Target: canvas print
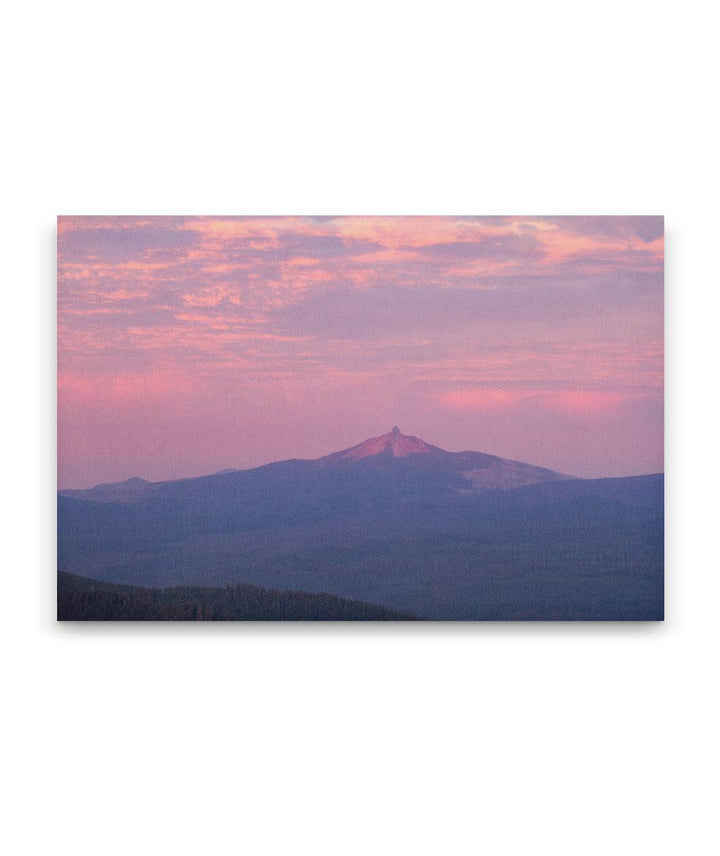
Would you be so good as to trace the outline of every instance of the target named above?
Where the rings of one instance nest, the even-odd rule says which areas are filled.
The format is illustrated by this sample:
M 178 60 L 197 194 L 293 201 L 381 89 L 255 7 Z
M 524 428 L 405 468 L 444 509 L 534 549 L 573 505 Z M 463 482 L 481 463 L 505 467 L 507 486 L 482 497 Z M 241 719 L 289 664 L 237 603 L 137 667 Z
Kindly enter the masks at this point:
M 58 218 L 58 619 L 84 621 L 653 621 L 663 619 L 663 218 L 658 216 L 266 217 L 63 216 Z

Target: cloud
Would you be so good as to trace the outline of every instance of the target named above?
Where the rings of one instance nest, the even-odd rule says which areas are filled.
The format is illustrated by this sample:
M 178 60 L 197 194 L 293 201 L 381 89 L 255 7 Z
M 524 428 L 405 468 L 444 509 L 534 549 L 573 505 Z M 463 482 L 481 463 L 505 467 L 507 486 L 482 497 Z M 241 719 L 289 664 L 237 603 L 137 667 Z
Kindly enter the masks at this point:
M 499 410 L 515 407 L 518 403 L 526 399 L 528 395 L 525 391 L 500 388 L 471 388 L 451 390 L 438 394 L 437 398 L 440 402 L 454 410 L 465 411 L 476 411 Z
M 547 222 L 554 224 L 560 229 L 569 233 L 593 237 L 605 237 L 638 238 L 647 244 L 663 238 L 664 232 L 664 218 L 660 216 L 565 216 L 547 218 Z
M 651 306 L 662 305 L 662 277 L 653 274 L 619 275 L 603 273 L 580 276 L 578 271 L 570 271 L 575 278 L 544 275 L 526 275 L 474 278 L 471 287 L 454 284 L 463 280 L 455 278 L 452 287 L 419 284 L 414 286 L 382 284 L 361 289 L 346 283 L 314 293 L 309 293 L 305 298 L 271 312 L 270 318 L 282 329 L 300 335 L 315 335 L 324 337 L 368 340 L 385 336 L 423 332 L 430 336 L 473 327 L 479 332 L 491 325 L 544 324 L 550 330 L 569 322 L 583 320 L 588 323 L 612 311 L 637 311 L 650 299 Z M 394 271 L 395 276 L 401 279 L 401 271 Z
M 58 361 L 60 376 L 82 377 L 85 398 L 75 411 L 75 419 L 103 392 L 122 408 L 129 401 L 168 402 L 187 394 L 186 376 L 208 407 L 226 408 L 232 395 L 242 402 L 299 402 L 308 390 L 333 414 L 345 395 L 357 410 L 366 408 L 368 423 L 382 401 L 385 416 L 402 401 L 409 407 L 433 406 L 449 424 L 496 419 L 506 437 L 530 413 L 549 424 L 566 419 L 571 434 L 578 421 L 621 411 L 627 423 L 631 402 L 642 411 L 638 421 L 663 421 L 638 395 L 662 396 L 663 235 L 661 218 L 471 217 L 306 217 L 72 218 L 58 222 Z M 313 413 L 306 409 L 287 412 L 288 420 L 307 419 L 308 436 L 313 435 Z M 132 425 L 130 404 L 124 412 Z
M 143 226 L 118 228 L 111 226 L 69 229 L 58 231 L 58 257 L 61 263 L 66 264 L 74 262 L 103 261 L 113 264 L 120 264 L 134 260 L 153 260 L 164 259 L 171 260 L 177 256 L 178 251 L 185 250 L 197 242 L 197 235 L 191 231 L 155 226 Z
M 449 241 L 438 243 L 431 243 L 415 248 L 418 253 L 449 260 L 464 260 L 489 259 L 506 261 L 516 261 L 521 260 L 527 262 L 539 258 L 542 254 L 541 244 L 535 236 L 530 234 L 522 235 L 507 234 L 503 235 L 492 235 L 472 240 Z
M 617 391 L 582 389 L 549 390 L 543 389 L 481 388 L 451 389 L 438 394 L 436 400 L 454 410 L 478 412 L 518 408 L 518 406 L 540 408 L 572 416 L 599 416 L 611 412 L 624 404 L 628 398 L 628 393 Z
M 381 245 L 376 242 L 343 238 L 333 235 L 304 235 L 296 232 L 288 233 L 280 232 L 277 237 L 277 245 L 270 247 L 251 251 L 251 255 L 261 260 L 282 261 L 295 259 L 299 257 L 315 259 L 334 259 L 352 257 L 383 249 Z

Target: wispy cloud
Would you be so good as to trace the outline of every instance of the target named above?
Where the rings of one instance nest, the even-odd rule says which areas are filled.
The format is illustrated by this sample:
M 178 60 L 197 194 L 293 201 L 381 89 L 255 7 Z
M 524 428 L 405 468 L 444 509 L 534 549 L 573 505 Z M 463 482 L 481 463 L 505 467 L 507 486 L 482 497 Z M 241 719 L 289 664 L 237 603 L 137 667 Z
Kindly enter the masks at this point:
M 337 425 L 357 423 L 361 400 L 373 431 L 411 415 L 450 432 L 472 433 L 465 420 L 495 414 L 499 424 L 513 408 L 524 417 L 586 419 L 589 445 L 599 416 L 628 413 L 632 402 L 662 397 L 663 218 L 649 217 L 520 217 L 239 217 L 64 217 L 58 222 L 58 327 L 61 422 L 87 434 L 83 449 L 102 447 L 101 411 L 90 421 L 88 413 L 100 400 L 109 419 L 120 419 L 129 431 L 156 431 L 152 421 L 133 418 L 164 399 L 168 416 L 157 415 L 157 432 L 170 430 L 166 419 L 180 417 L 172 402 L 193 400 L 192 419 L 226 419 L 230 404 L 246 414 L 245 439 L 266 428 L 267 413 L 276 412 L 303 438 L 324 435 L 323 449 L 345 441 Z M 637 430 L 652 436 L 660 460 L 662 426 L 655 409 L 641 405 Z M 74 482 L 93 481 L 82 461 L 61 439 L 62 464 Z M 218 465 L 230 465 L 227 446 L 218 443 Z M 188 465 L 199 450 L 187 447 Z M 645 466 L 637 456 L 626 468 Z

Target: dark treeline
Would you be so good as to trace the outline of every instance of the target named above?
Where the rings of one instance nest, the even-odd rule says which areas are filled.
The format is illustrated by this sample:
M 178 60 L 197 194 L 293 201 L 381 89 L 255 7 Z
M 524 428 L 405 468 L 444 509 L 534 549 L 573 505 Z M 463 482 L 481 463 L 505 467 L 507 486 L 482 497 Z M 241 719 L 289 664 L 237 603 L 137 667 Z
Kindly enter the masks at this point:
M 58 576 L 57 619 L 63 621 L 315 621 L 414 620 L 413 616 L 359 601 L 341 599 L 332 595 L 267 589 L 245 584 L 219 588 L 197 587 L 176 587 L 160 589 L 106 583 L 62 572 Z

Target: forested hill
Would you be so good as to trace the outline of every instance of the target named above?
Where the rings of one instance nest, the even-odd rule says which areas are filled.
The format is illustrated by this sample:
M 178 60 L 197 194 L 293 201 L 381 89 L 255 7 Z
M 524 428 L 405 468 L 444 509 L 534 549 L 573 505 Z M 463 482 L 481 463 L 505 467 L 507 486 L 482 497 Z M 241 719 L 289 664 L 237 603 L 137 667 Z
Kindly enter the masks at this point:
M 63 621 L 327 621 L 415 620 L 414 616 L 359 601 L 342 599 L 332 595 L 270 589 L 243 584 L 218 588 L 186 586 L 159 589 L 106 583 L 68 573 L 58 572 L 57 619 Z

